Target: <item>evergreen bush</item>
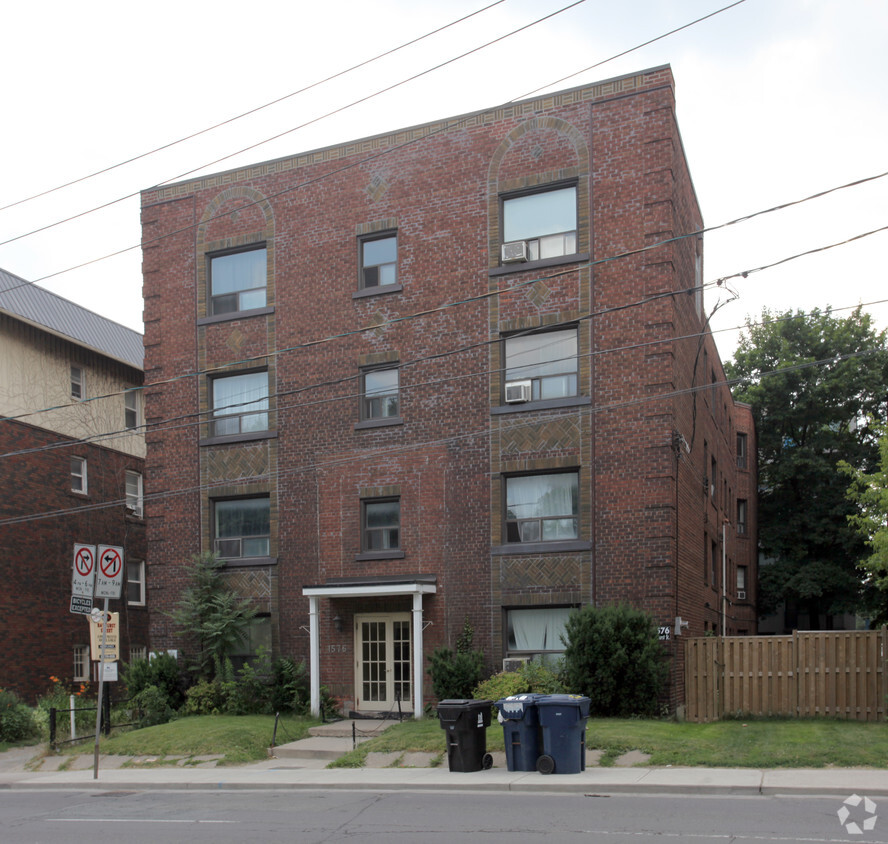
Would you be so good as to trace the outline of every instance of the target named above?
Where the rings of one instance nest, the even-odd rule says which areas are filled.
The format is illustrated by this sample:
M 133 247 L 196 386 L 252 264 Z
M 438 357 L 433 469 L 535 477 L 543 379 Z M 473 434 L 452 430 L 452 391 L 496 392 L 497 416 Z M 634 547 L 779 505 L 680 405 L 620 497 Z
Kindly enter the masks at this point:
M 590 697 L 590 714 L 596 716 L 652 716 L 658 713 L 658 699 L 667 677 L 668 669 L 654 618 L 623 603 L 598 608 L 587 606 L 570 614 L 565 630 L 566 647 L 563 665 L 563 679 L 570 692 Z

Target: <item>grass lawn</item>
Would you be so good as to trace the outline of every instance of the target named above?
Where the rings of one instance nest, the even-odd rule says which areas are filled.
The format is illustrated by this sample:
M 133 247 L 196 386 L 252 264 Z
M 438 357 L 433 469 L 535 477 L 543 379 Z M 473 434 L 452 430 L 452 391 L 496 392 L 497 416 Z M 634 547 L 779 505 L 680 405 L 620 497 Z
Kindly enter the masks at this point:
M 604 750 L 600 765 L 612 765 L 615 759 L 629 750 L 639 750 L 651 755 L 650 765 L 771 768 L 780 767 L 888 767 L 888 724 L 825 719 L 795 720 L 786 719 L 730 720 L 704 724 L 634 719 L 590 719 L 587 724 L 586 738 L 587 748 Z M 444 754 L 446 741 L 436 719 L 396 725 L 332 764 L 340 766 L 361 766 L 368 752 L 424 751 Z M 495 721 L 487 731 L 487 746 L 490 751 L 503 750 L 503 732 Z
M 769 719 L 731 720 L 702 724 L 655 720 L 589 718 L 586 735 L 587 748 L 603 750 L 601 765 L 612 765 L 615 759 L 631 749 L 650 754 L 650 765 L 775 768 L 780 767 L 818 768 L 827 766 L 888 768 L 888 724 L 824 719 Z M 218 756 L 231 765 L 266 759 L 274 728 L 274 716 L 197 716 L 184 718 L 166 724 L 100 738 L 100 752 L 110 754 L 163 757 Z M 445 737 L 435 717 L 417 721 L 406 721 L 379 734 L 332 764 L 339 766 L 361 767 L 368 752 L 402 752 L 419 751 L 437 754 L 445 765 Z M 306 736 L 310 727 L 319 721 L 285 716 L 278 725 L 276 744 L 284 744 Z M 494 720 L 486 734 L 489 751 L 503 750 L 503 731 Z M 92 743 L 65 748 L 64 753 L 91 752 Z M 358 732 L 371 733 L 377 726 L 373 720 L 358 723 Z

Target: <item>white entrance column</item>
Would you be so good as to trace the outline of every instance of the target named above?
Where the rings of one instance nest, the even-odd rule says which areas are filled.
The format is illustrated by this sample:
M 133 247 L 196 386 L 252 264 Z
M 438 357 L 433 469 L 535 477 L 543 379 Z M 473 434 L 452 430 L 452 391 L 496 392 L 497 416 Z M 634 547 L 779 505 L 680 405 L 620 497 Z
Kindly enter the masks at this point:
M 320 717 L 320 664 L 319 627 L 319 597 L 309 596 L 309 605 L 310 669 L 310 706 L 311 714 L 315 717 Z
M 423 717 L 423 681 L 424 677 L 423 666 L 423 593 L 416 590 L 413 594 L 412 620 L 413 624 L 413 686 L 414 718 L 418 720 Z

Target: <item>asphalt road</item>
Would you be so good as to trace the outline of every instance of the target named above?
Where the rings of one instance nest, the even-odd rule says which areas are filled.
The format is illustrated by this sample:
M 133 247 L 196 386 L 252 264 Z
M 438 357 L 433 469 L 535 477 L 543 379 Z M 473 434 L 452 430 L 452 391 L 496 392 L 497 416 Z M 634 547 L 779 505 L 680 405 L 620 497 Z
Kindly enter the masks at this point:
M 29 790 L 0 792 L 0 840 L 4 844 L 153 844 L 173 842 L 271 842 L 375 844 L 477 842 L 601 842 L 608 844 L 656 842 L 775 842 L 813 842 L 821 844 L 843 841 L 888 842 L 888 815 L 883 819 L 865 803 L 849 808 L 843 826 L 838 815 L 844 803 L 835 797 L 771 796 L 691 796 L 436 792 L 304 791 L 59 791 Z M 861 832 L 848 831 L 854 822 Z M 874 828 L 864 830 L 867 819 Z

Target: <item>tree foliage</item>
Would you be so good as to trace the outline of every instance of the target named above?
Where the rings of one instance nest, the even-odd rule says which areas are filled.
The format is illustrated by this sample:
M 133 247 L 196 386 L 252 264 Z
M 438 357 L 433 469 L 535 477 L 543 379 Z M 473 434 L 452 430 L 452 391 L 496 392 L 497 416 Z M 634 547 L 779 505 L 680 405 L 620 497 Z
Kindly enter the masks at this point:
M 657 715 L 660 694 L 669 673 L 655 620 L 646 613 L 624 604 L 618 604 L 597 608 L 588 605 L 570 614 L 565 627 L 565 648 L 563 666 L 563 679 L 570 692 L 590 697 L 590 714 L 595 716 Z
M 863 538 L 871 553 L 859 563 L 873 587 L 878 590 L 883 599 L 877 603 L 875 620 L 880 623 L 888 622 L 885 597 L 888 593 L 888 430 L 885 425 L 874 425 L 880 434 L 879 443 L 879 464 L 871 472 L 867 473 L 846 463 L 841 463 L 840 468 L 850 479 L 847 496 L 857 509 L 849 518 L 849 522 Z
M 190 584 L 183 592 L 178 603 L 170 615 L 179 628 L 178 634 L 192 637 L 197 646 L 191 665 L 200 679 L 212 679 L 221 669 L 225 661 L 243 639 L 256 612 L 249 599 L 240 596 L 228 586 L 222 573 L 226 564 L 219 560 L 211 552 L 193 556 L 188 569 Z
M 857 565 L 865 555 L 864 540 L 848 521 L 854 506 L 846 496 L 847 480 L 837 468 L 841 460 L 858 471 L 870 471 L 877 457 L 876 438 L 865 420 L 875 414 L 884 398 L 888 361 L 885 332 L 876 332 L 870 316 L 858 308 L 842 319 L 827 311 L 773 313 L 765 308 L 759 325 L 748 320 L 733 361 L 726 364 L 727 377 L 742 380 L 734 389 L 735 398 L 751 405 L 757 429 L 759 478 L 759 545 L 769 563 L 760 570 L 759 611 L 768 613 L 784 600 L 791 609 L 808 609 L 813 625 L 820 616 L 860 609 L 862 597 Z
M 436 648 L 429 656 L 429 674 L 432 680 L 433 694 L 438 700 L 453 699 L 471 699 L 474 687 L 480 682 L 483 673 L 484 663 L 483 652 L 473 649 L 474 630 L 466 616 L 462 633 L 456 638 L 456 651 L 444 646 Z

